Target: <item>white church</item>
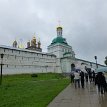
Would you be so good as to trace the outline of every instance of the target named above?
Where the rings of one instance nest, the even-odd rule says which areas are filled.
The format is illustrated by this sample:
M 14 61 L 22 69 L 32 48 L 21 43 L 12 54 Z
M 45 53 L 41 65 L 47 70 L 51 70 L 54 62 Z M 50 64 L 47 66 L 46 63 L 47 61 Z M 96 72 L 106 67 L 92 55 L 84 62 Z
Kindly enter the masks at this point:
M 26 49 L 22 49 L 17 47 L 17 41 L 14 41 L 13 43 L 13 47 L 8 46 L 0 45 L 0 52 L 1 58 L 0 56 L 0 61 L 3 65 L 3 74 L 13 74 L 30 73 L 46 73 L 50 72 L 55 73 L 67 73 L 71 72 L 72 68 L 72 65 L 74 65 L 79 68 L 83 70 L 84 70 L 85 65 L 87 67 L 94 68 L 95 70 L 96 66 L 96 63 L 80 59 L 76 58 L 75 55 L 74 50 L 73 52 L 72 46 L 70 46 L 67 42 L 65 38 L 63 38 L 63 28 L 60 26 L 56 28 L 57 33 L 57 37 L 53 39 L 51 44 L 47 47 L 48 51 L 47 53 L 43 52 L 42 52 L 40 40 L 39 42 L 37 42 L 35 37 L 33 37 L 33 39 L 27 43 L 27 47 Z M 105 66 L 103 65 L 97 64 L 99 65 L 97 66 Z M 3 54 L 3 59 L 2 57 Z

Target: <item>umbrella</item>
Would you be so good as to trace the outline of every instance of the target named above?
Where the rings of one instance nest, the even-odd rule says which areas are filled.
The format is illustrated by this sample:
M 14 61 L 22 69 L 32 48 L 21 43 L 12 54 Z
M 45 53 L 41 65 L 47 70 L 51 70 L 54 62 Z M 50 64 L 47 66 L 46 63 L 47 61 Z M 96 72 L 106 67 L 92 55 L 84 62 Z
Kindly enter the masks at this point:
M 107 67 L 100 67 L 96 69 L 96 72 L 107 72 Z
M 74 70 L 76 71 L 81 71 L 81 70 L 77 68 L 77 69 Z

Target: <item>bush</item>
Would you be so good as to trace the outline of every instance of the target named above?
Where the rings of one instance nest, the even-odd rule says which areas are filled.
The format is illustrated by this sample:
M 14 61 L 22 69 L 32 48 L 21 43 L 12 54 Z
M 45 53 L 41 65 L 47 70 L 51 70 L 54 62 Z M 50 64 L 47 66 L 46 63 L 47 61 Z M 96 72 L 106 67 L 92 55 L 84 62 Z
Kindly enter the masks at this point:
M 38 77 L 38 75 L 36 74 L 31 74 L 31 77 Z

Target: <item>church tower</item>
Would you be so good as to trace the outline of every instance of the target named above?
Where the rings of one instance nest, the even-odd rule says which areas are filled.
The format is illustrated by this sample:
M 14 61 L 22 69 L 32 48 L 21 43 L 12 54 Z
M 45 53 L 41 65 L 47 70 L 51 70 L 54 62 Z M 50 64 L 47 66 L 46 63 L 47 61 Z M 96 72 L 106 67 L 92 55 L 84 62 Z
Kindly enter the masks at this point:
M 75 54 L 74 51 L 73 51 L 71 46 L 69 45 L 68 44 L 65 38 L 63 38 L 63 34 L 62 31 L 63 33 L 63 28 L 60 26 L 59 25 L 56 29 L 57 33 L 57 37 L 52 40 L 52 42 L 48 47 L 48 53 L 54 54 L 58 57 L 56 58 L 62 58 L 68 56 L 73 57 L 71 58 L 75 58 Z

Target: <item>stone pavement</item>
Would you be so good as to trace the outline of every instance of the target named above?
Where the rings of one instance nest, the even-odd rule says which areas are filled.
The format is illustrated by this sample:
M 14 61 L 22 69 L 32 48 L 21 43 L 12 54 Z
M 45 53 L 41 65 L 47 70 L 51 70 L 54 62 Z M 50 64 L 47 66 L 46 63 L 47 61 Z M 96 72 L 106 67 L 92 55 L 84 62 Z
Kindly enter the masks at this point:
M 48 106 L 49 107 L 107 107 L 107 92 L 105 95 L 103 94 L 98 93 L 96 86 L 92 83 L 90 84 L 86 84 L 85 88 L 84 89 L 80 88 L 75 89 L 74 86 L 74 84 L 71 84 L 58 95 Z

